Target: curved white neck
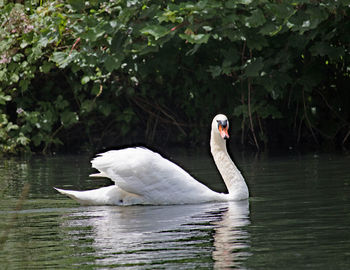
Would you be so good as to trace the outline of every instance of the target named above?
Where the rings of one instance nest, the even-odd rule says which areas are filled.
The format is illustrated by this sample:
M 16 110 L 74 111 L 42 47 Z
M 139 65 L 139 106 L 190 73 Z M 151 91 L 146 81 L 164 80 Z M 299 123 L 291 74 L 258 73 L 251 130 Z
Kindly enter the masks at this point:
M 227 151 L 226 146 L 226 141 L 219 136 L 221 135 L 215 134 L 212 130 L 210 141 L 211 152 L 214 159 L 216 165 L 228 189 L 229 195 L 233 197 L 233 199 L 245 199 L 249 197 L 248 189 L 244 179 L 242 175 L 233 162 L 230 157 Z

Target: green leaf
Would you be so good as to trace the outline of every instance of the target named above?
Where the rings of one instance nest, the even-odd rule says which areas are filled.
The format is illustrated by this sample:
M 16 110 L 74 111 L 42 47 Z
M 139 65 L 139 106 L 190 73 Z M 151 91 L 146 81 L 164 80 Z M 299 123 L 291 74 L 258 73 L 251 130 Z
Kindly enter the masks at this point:
M 38 45 L 42 47 L 46 47 L 49 42 L 49 39 L 45 36 L 44 36 L 40 38 L 38 42 Z
M 70 126 L 78 122 L 79 118 L 76 112 L 66 111 L 64 111 L 60 116 L 62 125 L 66 126 Z
M 35 144 L 33 145 L 36 146 L 36 147 L 40 145 L 43 140 L 43 136 L 42 133 L 38 132 L 40 133 L 38 133 L 35 135 L 31 137 L 31 141 Z
M 267 9 L 270 10 L 273 15 L 280 19 L 285 20 L 287 19 L 295 13 L 296 11 L 290 4 L 284 3 L 277 3 L 279 4 L 272 3 L 268 3 L 266 6 Z
M 249 30 L 246 34 L 247 42 L 248 47 L 251 49 L 261 50 L 265 47 L 268 46 L 268 42 L 266 38 L 262 35 L 256 32 L 254 28 L 252 28 L 250 32 Z
M 212 31 L 214 29 L 210 26 L 202 26 L 203 29 L 208 32 Z
M 81 84 L 83 85 L 87 84 L 90 80 L 90 76 L 86 75 L 84 75 L 81 80 Z
M 108 72 L 113 72 L 111 71 L 116 70 L 120 68 L 122 62 L 122 58 L 120 55 L 119 59 L 117 55 L 110 55 L 112 56 L 108 56 L 104 62 L 104 66 Z
M 104 30 L 97 27 L 92 27 L 94 28 L 91 28 L 87 31 L 81 34 L 81 38 L 85 39 L 89 42 L 94 42 L 100 38 L 105 34 L 105 32 Z
M 84 9 L 85 5 L 85 2 L 80 0 L 68 0 L 68 2 L 73 8 L 78 10 L 79 11 L 83 9 Z
M 152 36 L 157 40 L 162 37 L 163 37 L 169 33 L 170 33 L 170 29 L 167 28 L 163 26 L 159 25 L 149 25 L 140 30 L 141 33 L 145 35 L 150 35 Z
M 5 95 L 1 93 L 0 94 L 0 103 L 1 105 L 5 105 L 6 103 L 7 102 L 12 100 L 12 97 L 9 95 Z
M 30 140 L 30 139 L 25 136 L 22 132 L 20 132 L 18 137 L 16 139 L 16 143 L 20 144 L 24 146 L 27 146 L 29 144 Z
M 19 78 L 18 74 L 14 73 L 13 73 L 10 78 L 11 81 L 15 83 L 17 83 L 19 79 Z
M 69 106 L 69 102 L 65 99 L 64 99 L 62 95 L 59 95 L 54 103 L 54 104 L 56 108 L 56 109 L 61 110 L 62 110 Z
M 207 43 L 209 38 L 212 35 L 208 34 L 193 34 L 187 35 L 189 34 L 181 34 L 183 33 L 179 34 L 179 37 L 183 39 L 192 44 L 198 44 Z
M 331 46 L 329 43 L 325 42 L 318 42 L 310 48 L 312 55 L 328 56 L 329 58 L 334 60 L 339 59 L 344 56 L 345 52 L 344 48 L 340 47 Z
M 95 103 L 93 100 L 84 100 L 81 105 L 81 113 L 87 113 L 91 112 L 94 107 Z
M 24 56 L 22 53 L 19 53 L 15 54 L 12 58 L 13 61 L 15 62 L 19 62 Z
M 282 30 L 282 26 L 280 25 L 278 26 L 271 22 L 268 22 L 263 26 L 259 32 L 260 34 L 265 35 L 273 36 L 277 34 Z
M 40 71 L 44 73 L 47 73 L 53 68 L 54 64 L 50 62 L 46 61 L 45 60 L 42 66 L 40 66 Z
M 11 122 L 9 122 L 6 127 L 6 131 L 8 132 L 12 130 L 16 130 L 20 127 L 18 125 L 14 124 Z
M 238 1 L 234 1 L 238 4 L 249 5 L 250 4 L 254 1 L 252 0 L 236 0 Z
M 22 91 L 23 91 L 27 90 L 30 84 L 30 80 L 22 79 L 21 81 L 20 79 L 19 85 Z
M 209 69 L 208 70 L 211 74 L 213 78 L 214 78 L 220 75 L 222 70 L 220 66 L 209 66 Z
M 256 9 L 251 12 L 251 16 L 246 18 L 245 22 L 245 26 L 253 28 L 255 28 L 264 24 L 266 21 L 265 17 L 261 9 Z
M 67 52 L 54 52 L 52 55 L 51 60 L 56 63 L 57 66 L 61 68 L 64 68 L 68 66 L 68 64 L 72 61 L 69 58 L 69 54 L 68 56 Z

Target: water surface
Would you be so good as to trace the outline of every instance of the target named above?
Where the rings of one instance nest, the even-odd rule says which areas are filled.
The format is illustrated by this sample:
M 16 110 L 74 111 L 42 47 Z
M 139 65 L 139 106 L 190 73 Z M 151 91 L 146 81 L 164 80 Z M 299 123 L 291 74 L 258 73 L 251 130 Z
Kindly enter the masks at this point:
M 350 265 L 350 156 L 342 154 L 262 156 L 235 154 L 235 160 L 247 180 L 251 195 L 250 200 L 241 202 L 164 206 L 138 206 L 122 207 L 116 206 L 84 207 L 57 193 L 52 187 L 69 188 L 81 190 L 109 185 L 109 181 L 102 179 L 88 179 L 88 174 L 92 172 L 88 156 L 62 156 L 0 159 L 0 260 L 3 269 L 100 269 L 112 268 L 131 269 L 329 269 L 348 269 Z M 185 167 L 194 176 L 218 192 L 226 190 L 209 156 L 205 153 L 177 153 L 169 151 L 168 156 Z

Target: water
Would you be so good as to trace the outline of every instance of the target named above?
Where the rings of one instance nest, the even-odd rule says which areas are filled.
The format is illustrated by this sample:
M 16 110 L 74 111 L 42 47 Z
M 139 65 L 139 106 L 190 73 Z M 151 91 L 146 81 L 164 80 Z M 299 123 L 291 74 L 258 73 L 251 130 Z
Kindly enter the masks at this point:
M 212 203 L 192 205 L 110 207 L 83 207 L 56 192 L 52 187 L 83 189 L 95 188 L 111 184 L 106 180 L 89 179 L 87 175 L 92 172 L 88 156 L 64 156 L 5 159 L 0 160 L 0 255 L 1 269 L 191 269 L 350 269 L 350 155 L 292 155 L 276 157 L 236 154 L 235 158 L 247 180 L 251 194 L 250 202 Z M 206 153 L 186 154 L 170 154 L 171 158 L 182 164 L 196 177 L 216 191 L 224 191 L 225 187 L 220 179 L 210 158 Z

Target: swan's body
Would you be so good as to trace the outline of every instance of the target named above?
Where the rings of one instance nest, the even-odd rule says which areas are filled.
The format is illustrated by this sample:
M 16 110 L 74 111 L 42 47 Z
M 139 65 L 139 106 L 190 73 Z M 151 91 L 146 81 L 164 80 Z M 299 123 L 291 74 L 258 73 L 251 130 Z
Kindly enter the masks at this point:
M 228 124 L 226 116 L 222 115 L 217 115 L 212 122 L 212 127 L 210 144 L 213 157 L 218 168 L 228 189 L 228 194 L 215 192 L 196 180 L 179 166 L 164 158 L 159 154 L 145 148 L 128 148 L 120 150 L 106 152 L 100 155 L 91 161 L 92 167 L 97 169 L 101 173 L 91 175 L 97 177 L 107 177 L 114 181 L 115 185 L 87 191 L 74 191 L 57 189 L 60 193 L 65 194 L 82 204 L 87 205 L 122 205 L 145 204 L 175 204 L 198 203 L 214 201 L 230 201 L 247 199 L 249 195 L 248 189 L 243 177 L 240 172 L 230 158 L 226 149 L 226 143 Z

